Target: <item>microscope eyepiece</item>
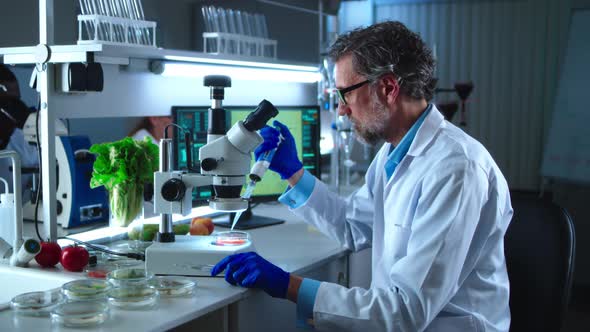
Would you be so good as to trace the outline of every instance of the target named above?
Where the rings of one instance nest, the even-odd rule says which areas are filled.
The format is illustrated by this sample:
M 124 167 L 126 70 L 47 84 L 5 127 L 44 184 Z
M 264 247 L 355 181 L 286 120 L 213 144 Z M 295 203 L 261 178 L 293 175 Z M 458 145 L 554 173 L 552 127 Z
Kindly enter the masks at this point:
M 229 76 L 221 75 L 208 75 L 206 76 L 205 76 L 203 81 L 204 86 L 214 87 L 218 87 L 222 88 L 231 87 L 231 79 Z
M 279 112 L 273 104 L 266 100 L 262 100 L 259 104 L 257 108 L 247 116 L 243 123 L 244 127 L 250 132 L 262 129 L 271 118 L 276 116 Z

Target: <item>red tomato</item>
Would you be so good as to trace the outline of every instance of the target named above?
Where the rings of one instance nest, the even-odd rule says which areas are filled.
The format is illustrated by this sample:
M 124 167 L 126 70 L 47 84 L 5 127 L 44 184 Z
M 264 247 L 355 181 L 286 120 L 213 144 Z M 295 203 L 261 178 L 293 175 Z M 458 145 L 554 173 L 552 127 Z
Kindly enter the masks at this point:
M 89 259 L 89 255 L 88 251 L 84 248 L 79 246 L 74 246 L 72 247 L 66 247 L 62 252 L 60 261 L 62 266 L 68 271 L 77 272 L 81 272 L 84 267 L 88 264 Z
M 52 267 L 56 265 L 56 264 L 60 262 L 61 254 L 61 247 L 55 242 L 41 242 L 41 250 L 35 257 L 36 262 L 43 267 Z

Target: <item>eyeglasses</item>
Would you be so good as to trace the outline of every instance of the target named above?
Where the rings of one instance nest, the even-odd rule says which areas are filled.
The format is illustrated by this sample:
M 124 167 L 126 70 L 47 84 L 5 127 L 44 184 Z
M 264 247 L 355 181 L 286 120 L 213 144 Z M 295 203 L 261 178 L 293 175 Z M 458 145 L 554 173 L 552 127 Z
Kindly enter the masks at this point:
M 345 88 L 339 89 L 334 89 L 336 92 L 338 96 L 340 101 L 343 105 L 347 105 L 348 104 L 345 98 L 345 94 L 361 87 L 370 82 L 370 80 L 366 80 L 364 81 Z

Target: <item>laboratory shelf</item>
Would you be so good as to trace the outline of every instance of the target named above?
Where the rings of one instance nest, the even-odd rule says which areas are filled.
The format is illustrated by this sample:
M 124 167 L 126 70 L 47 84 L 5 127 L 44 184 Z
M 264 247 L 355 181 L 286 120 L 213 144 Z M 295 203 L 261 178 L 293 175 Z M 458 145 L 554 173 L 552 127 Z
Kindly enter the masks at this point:
M 294 69 L 300 66 L 316 68 L 319 64 L 267 59 L 262 60 L 258 57 L 254 57 L 230 55 L 219 55 L 193 51 L 177 50 L 140 46 L 132 46 L 100 44 L 75 45 L 58 45 L 50 46 L 51 52 L 49 63 L 65 63 L 94 61 L 100 63 L 125 65 L 130 63 L 130 59 L 162 60 L 209 63 L 242 65 L 254 67 L 263 67 L 268 64 L 272 64 Z M 10 64 L 35 64 L 39 62 L 37 57 L 43 46 L 28 46 L 0 48 L 0 56 L 3 56 L 3 63 Z

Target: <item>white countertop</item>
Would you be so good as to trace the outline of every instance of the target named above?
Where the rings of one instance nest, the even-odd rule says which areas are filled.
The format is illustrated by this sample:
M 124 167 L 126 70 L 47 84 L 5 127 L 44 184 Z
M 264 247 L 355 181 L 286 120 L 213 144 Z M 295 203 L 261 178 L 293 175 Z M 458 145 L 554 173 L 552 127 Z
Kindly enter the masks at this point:
M 249 230 L 253 242 L 259 254 L 268 260 L 287 271 L 295 273 L 304 273 L 343 255 L 347 252 L 314 228 L 305 224 L 290 213 L 286 207 L 274 203 L 261 205 L 254 209 L 255 214 L 273 217 L 279 216 L 287 221 L 283 224 Z M 197 278 L 197 290 L 195 296 L 188 298 L 161 298 L 158 306 L 152 310 L 134 311 L 111 309 L 109 320 L 99 327 L 83 329 L 89 331 L 163 331 L 187 322 L 246 297 L 257 291 L 229 285 L 221 278 Z M 80 331 L 80 329 L 74 329 L 52 326 L 49 317 L 33 317 L 17 316 L 10 310 L 0 311 L 0 324 L 2 330 L 19 331 Z M 216 230 L 225 230 L 219 226 Z

